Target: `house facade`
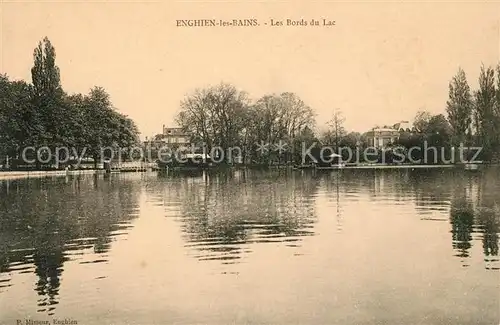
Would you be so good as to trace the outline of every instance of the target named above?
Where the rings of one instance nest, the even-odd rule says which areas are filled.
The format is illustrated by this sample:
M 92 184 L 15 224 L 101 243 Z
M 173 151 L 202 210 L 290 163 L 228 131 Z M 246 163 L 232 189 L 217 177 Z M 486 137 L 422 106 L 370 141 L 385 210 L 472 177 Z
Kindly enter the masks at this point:
M 162 133 L 158 134 L 150 138 L 146 138 L 144 145 L 152 148 L 159 149 L 163 147 L 177 148 L 182 147 L 186 147 L 190 146 L 190 135 L 182 130 L 182 128 L 176 127 L 167 127 L 166 128 L 164 124 L 162 128 Z
M 379 128 L 375 127 L 366 134 L 368 141 L 368 145 L 375 148 L 384 148 L 395 142 L 399 137 L 399 130 L 392 128 Z
M 165 124 L 163 127 L 162 134 L 156 137 L 160 140 L 164 141 L 164 143 L 172 145 L 186 146 L 190 144 L 190 135 L 182 130 L 182 128 L 174 127 L 165 127 Z
M 401 132 L 413 132 L 414 129 L 410 122 L 406 121 L 402 121 L 391 126 L 376 127 L 367 132 L 366 135 L 368 139 L 368 145 L 372 147 L 379 148 L 384 148 L 389 146 L 397 140 L 398 140 Z

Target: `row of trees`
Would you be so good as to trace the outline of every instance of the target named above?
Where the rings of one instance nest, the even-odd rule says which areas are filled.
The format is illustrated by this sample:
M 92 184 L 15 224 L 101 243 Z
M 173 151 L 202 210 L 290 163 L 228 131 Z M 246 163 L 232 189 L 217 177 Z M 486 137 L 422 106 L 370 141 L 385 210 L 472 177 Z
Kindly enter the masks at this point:
M 221 84 L 203 89 L 198 89 L 181 102 L 181 109 L 176 119 L 179 125 L 192 133 L 194 142 L 204 143 L 209 151 L 214 147 L 229 148 L 240 147 L 245 158 L 255 163 L 263 163 L 275 159 L 288 161 L 295 155 L 300 154 L 300 142 L 305 141 L 314 141 L 313 129 L 315 125 L 314 111 L 296 95 L 292 93 L 283 93 L 279 95 L 266 95 L 252 103 L 246 93 L 239 90 L 233 85 L 221 83 Z M 279 145 L 281 140 L 283 147 L 274 150 L 273 145 Z
M 455 144 L 464 143 L 467 145 L 473 145 L 482 146 L 486 159 L 498 159 L 500 150 L 500 63 L 495 67 L 497 68 L 481 66 L 479 78 L 479 88 L 476 90 L 470 90 L 465 72 L 460 68 L 449 84 L 449 99 L 447 103 L 448 120 L 450 124 L 452 132 L 452 137 L 451 142 Z
M 80 155 L 85 149 L 86 157 L 92 157 L 96 163 L 101 154 L 101 148 L 106 147 L 130 146 L 138 142 L 138 130 L 135 124 L 131 119 L 115 110 L 108 94 L 103 88 L 95 87 L 87 94 L 67 94 L 61 86 L 59 69 L 55 63 L 56 53 L 54 48 L 48 39 L 44 38 L 34 50 L 34 63 L 31 70 L 32 84 L 25 81 L 10 80 L 6 75 L 0 75 L 0 166 L 6 157 L 20 157 L 24 148 L 29 147 L 39 148 L 46 147 L 50 149 L 53 154 L 58 147 L 69 148 L 72 153 L 74 148 Z M 30 151 L 31 156 L 35 153 Z M 39 159 L 36 164 L 40 165 Z
M 331 120 L 327 122 L 327 130 L 318 134 L 313 131 L 316 124 L 314 111 L 294 93 L 283 93 L 279 95 L 265 95 L 253 103 L 246 93 L 229 84 L 222 83 L 216 86 L 196 90 L 181 102 L 181 109 L 177 117 L 178 124 L 192 133 L 194 143 L 204 143 L 209 151 L 215 146 L 224 148 L 237 147 L 242 148 L 247 161 L 258 163 L 267 163 L 273 160 L 298 163 L 301 159 L 301 146 L 316 142 L 320 146 L 327 146 L 337 149 L 342 147 L 365 148 L 371 146 L 367 133 L 347 132 L 344 126 L 345 120 L 340 110 L 334 110 Z M 471 91 L 464 72 L 461 68 L 449 83 L 449 98 L 446 104 L 446 114 L 432 114 L 426 111 L 419 111 L 415 117 L 412 129 L 400 132 L 399 137 L 392 145 L 409 149 L 413 147 L 424 147 L 424 143 L 429 147 L 444 148 L 447 158 L 454 154 L 450 148 L 462 145 L 466 147 L 479 146 L 483 148 L 481 158 L 485 160 L 492 160 L 500 150 L 500 63 L 496 69 L 482 66 L 479 79 L 479 90 Z M 278 145 L 280 140 L 287 144 L 286 148 L 278 148 L 273 151 L 272 145 Z M 257 144 L 271 144 L 265 150 Z
M 481 66 L 477 90 L 472 90 L 469 86 L 464 70 L 460 68 L 449 84 L 449 98 L 446 104 L 446 114 L 432 114 L 426 111 L 419 111 L 414 118 L 412 131 L 405 130 L 399 134 L 399 138 L 392 146 L 401 146 L 408 149 L 412 147 L 423 147 L 424 142 L 429 147 L 445 148 L 449 152 L 452 147 L 458 147 L 462 144 L 465 148 L 472 147 L 482 147 L 481 158 L 488 161 L 499 158 L 500 146 L 500 62 L 496 68 Z M 328 124 L 330 129 L 322 135 L 323 143 L 333 143 L 339 146 L 357 146 L 366 147 L 369 142 L 365 134 L 355 133 L 346 133 L 343 126 L 344 118 L 339 110 L 334 112 L 332 120 Z
M 25 147 L 48 147 L 52 152 L 59 147 L 74 148 L 79 154 L 85 149 L 86 156 L 99 159 L 103 147 L 130 147 L 138 143 L 138 130 L 134 122 L 114 109 L 109 96 L 103 88 L 95 87 L 87 94 L 68 94 L 62 89 L 59 69 L 55 62 L 56 56 L 55 49 L 46 37 L 34 50 L 34 62 L 31 71 L 32 83 L 9 80 L 7 76 L 0 74 L 0 165 L 5 157 L 18 157 Z M 271 161 L 288 162 L 300 162 L 303 145 L 308 146 L 314 142 L 336 148 L 345 147 L 366 147 L 370 144 L 365 134 L 355 132 L 347 133 L 344 127 L 344 119 L 341 111 L 335 109 L 327 130 L 320 134 L 315 134 L 315 115 L 312 109 L 294 93 L 270 94 L 252 102 L 246 93 L 229 84 L 222 83 L 215 86 L 196 90 L 182 101 L 177 119 L 178 124 L 193 134 L 194 143 L 204 143 L 209 151 L 214 147 L 231 148 L 240 147 L 247 162 L 267 163 Z M 495 68 L 481 66 L 479 88 L 474 91 L 470 89 L 464 72 L 461 68 L 449 83 L 449 99 L 446 104 L 446 116 L 442 114 L 432 115 L 427 112 L 419 112 L 415 119 L 413 132 L 402 132 L 396 144 L 406 147 L 421 145 L 425 140 L 430 145 L 446 147 L 457 146 L 462 142 L 467 146 L 483 146 L 484 159 L 492 159 L 500 150 L 500 64 Z
M 472 90 L 469 85 L 464 70 L 460 68 L 449 84 L 449 97 L 446 103 L 446 116 L 442 114 L 433 115 L 425 111 L 418 112 L 414 120 L 414 128 L 416 132 L 402 134 L 395 145 L 401 145 L 406 148 L 415 147 L 422 147 L 425 141 L 428 147 L 443 148 L 448 158 L 452 156 L 451 148 L 462 146 L 466 148 L 481 148 L 480 154 L 478 158 L 487 161 L 498 160 L 500 149 L 500 62 L 496 68 L 481 66 L 478 83 L 478 89 Z M 478 149 L 470 149 L 464 158 L 472 159 Z M 440 162 L 438 158 L 433 161 Z
M 308 148 L 312 143 L 317 143 L 317 147 L 327 146 L 336 150 L 343 147 L 363 149 L 371 146 L 367 133 L 347 132 L 344 126 L 345 118 L 340 110 L 334 110 L 331 120 L 327 122 L 328 129 L 316 134 L 314 130 L 316 124 L 314 111 L 294 93 L 283 93 L 279 95 L 266 95 L 252 103 L 245 92 L 239 90 L 233 85 L 221 83 L 215 86 L 196 90 L 181 102 L 181 109 L 177 116 L 178 124 L 192 133 L 192 142 L 206 145 L 206 149 L 210 152 L 212 147 L 231 148 L 242 148 L 242 152 L 248 163 L 266 164 L 272 162 L 283 163 L 287 162 L 302 163 L 303 148 Z M 392 145 L 408 148 L 423 145 L 424 141 L 433 146 L 444 147 L 450 144 L 452 132 L 451 125 L 443 114 L 435 115 L 422 111 L 415 118 L 415 128 L 400 133 L 399 139 Z M 280 142 L 287 145 L 279 148 Z

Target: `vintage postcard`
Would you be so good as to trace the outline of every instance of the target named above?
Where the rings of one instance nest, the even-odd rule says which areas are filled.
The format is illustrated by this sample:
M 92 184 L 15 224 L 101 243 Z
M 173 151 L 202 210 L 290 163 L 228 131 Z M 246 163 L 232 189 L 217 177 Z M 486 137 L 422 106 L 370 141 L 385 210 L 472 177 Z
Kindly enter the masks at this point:
M 166 1 L 0 0 L 0 325 L 129 325 L 198 324 L 441 325 L 500 325 L 500 1 L 248 1 L 236 0 Z

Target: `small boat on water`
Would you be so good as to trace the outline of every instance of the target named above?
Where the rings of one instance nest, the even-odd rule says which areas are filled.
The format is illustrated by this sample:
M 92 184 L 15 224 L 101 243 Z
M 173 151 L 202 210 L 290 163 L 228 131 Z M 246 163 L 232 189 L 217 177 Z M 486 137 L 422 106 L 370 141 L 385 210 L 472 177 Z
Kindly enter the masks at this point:
M 478 171 L 480 166 L 479 164 L 473 163 L 465 163 L 464 165 L 464 169 L 468 171 Z
M 324 170 L 334 170 L 343 169 L 346 165 L 346 163 L 342 161 L 342 157 L 338 154 L 332 153 L 331 155 L 327 156 L 327 162 L 320 164 L 315 164 L 315 169 Z
M 483 162 L 481 161 L 477 161 L 473 162 L 465 162 L 463 165 L 465 170 L 470 171 L 476 171 L 480 170 L 480 168 Z

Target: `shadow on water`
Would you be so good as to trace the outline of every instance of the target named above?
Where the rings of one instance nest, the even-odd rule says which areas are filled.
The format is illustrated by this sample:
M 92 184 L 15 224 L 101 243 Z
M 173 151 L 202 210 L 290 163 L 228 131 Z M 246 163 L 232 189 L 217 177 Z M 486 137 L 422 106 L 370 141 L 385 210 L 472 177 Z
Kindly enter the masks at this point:
M 34 288 L 38 294 L 38 311 L 52 315 L 59 300 L 59 291 L 63 277 L 64 264 L 69 262 L 84 264 L 107 262 L 107 254 L 114 237 L 125 233 L 132 219 L 137 215 L 138 205 L 138 190 L 134 183 L 121 180 L 106 179 L 96 176 L 77 176 L 70 178 L 27 179 L 0 182 L 0 261 L 0 294 L 9 288 L 12 277 L 24 273 L 35 273 L 38 278 Z
M 173 173 L 160 176 L 155 192 L 163 192 L 163 202 L 179 202 L 181 228 L 188 247 L 195 250 L 194 256 L 200 260 L 215 260 L 225 264 L 239 263 L 245 254 L 251 253 L 251 244 L 274 243 L 282 243 L 290 247 L 298 247 L 302 237 L 313 235 L 312 225 L 316 219 L 314 204 L 319 180 L 301 177 L 294 173 L 285 170 L 271 172 L 267 171 L 229 170 L 230 171 Z

